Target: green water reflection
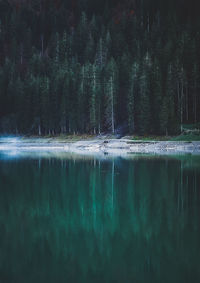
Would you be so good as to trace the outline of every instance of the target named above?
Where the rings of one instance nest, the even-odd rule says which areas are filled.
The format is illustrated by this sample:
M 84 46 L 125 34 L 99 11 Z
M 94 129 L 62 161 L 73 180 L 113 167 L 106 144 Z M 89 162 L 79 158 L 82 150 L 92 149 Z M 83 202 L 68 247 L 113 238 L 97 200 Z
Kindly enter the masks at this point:
M 179 157 L 146 157 L 140 156 L 125 160 L 121 158 L 103 160 L 92 157 L 83 159 L 74 157 L 63 159 L 54 158 L 20 159 L 1 159 L 0 164 L 0 282 L 40 283 L 53 282 L 85 282 L 89 283 L 102 282 L 154 282 L 200 282 L 200 157 L 185 156 Z

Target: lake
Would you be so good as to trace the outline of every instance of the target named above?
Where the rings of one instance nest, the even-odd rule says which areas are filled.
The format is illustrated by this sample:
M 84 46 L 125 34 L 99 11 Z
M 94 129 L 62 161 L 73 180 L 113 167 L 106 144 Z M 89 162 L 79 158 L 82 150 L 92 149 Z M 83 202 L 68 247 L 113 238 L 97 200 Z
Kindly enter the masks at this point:
M 44 283 L 85 282 L 89 283 L 102 282 L 112 282 L 127 283 L 131 282 L 188 283 L 200 282 L 200 157 L 189 155 L 170 156 L 134 155 L 127 157 L 109 157 L 81 156 L 70 154 L 35 154 L 18 155 L 15 151 L 11 154 L 0 152 L 0 282 L 5 283 Z

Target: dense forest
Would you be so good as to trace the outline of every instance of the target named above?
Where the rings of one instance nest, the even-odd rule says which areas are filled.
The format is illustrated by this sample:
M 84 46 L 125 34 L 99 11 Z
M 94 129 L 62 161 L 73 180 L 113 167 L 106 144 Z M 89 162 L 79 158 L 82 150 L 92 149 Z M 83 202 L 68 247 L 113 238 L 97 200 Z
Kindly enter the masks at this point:
M 97 134 L 105 132 L 116 133 L 123 130 L 127 133 L 167 135 L 174 135 L 180 133 L 183 125 L 200 122 L 200 21 L 198 13 L 198 1 L 172 0 L 168 1 L 152 0 L 48 0 L 0 0 L 0 133 L 49 135 L 64 134 L 80 134 L 84 133 Z

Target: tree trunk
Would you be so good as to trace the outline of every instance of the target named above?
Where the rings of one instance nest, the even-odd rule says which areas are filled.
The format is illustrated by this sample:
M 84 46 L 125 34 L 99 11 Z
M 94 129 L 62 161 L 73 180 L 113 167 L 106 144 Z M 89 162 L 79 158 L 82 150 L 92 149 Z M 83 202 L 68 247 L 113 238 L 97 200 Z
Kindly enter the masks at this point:
M 183 82 L 183 78 L 182 77 L 181 86 L 181 133 L 183 130 L 183 104 L 184 90 Z
M 196 92 L 197 88 L 197 83 L 195 78 L 195 83 L 194 98 L 194 122 L 197 123 L 197 96 L 196 94 L 197 90 Z
M 114 99 L 113 94 L 114 96 L 113 89 L 113 77 L 111 77 L 111 112 L 112 126 L 112 131 L 113 135 L 115 132 L 114 117 Z
M 41 136 L 41 125 L 39 123 L 38 128 L 38 135 Z
M 41 38 L 41 50 L 42 48 L 41 54 L 43 57 L 44 51 L 44 37 L 42 33 Z
M 186 116 L 187 122 L 189 119 L 189 112 L 188 99 L 188 87 L 187 85 L 186 92 Z
M 98 130 L 99 136 L 101 133 L 101 126 L 99 122 Z

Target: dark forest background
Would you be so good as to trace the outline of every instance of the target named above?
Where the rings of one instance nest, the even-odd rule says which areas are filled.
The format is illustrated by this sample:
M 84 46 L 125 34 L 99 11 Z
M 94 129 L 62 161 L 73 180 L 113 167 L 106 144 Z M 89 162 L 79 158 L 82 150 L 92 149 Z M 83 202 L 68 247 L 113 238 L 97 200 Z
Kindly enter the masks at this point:
M 183 124 L 200 123 L 200 22 L 198 1 L 171 0 L 166 1 L 156 0 L 127 0 L 121 1 L 109 0 L 0 0 L 0 132 L 5 133 L 50 135 L 70 133 L 74 134 L 111 132 L 115 133 L 122 130 L 128 133 L 167 135 L 174 135 L 180 133 Z

